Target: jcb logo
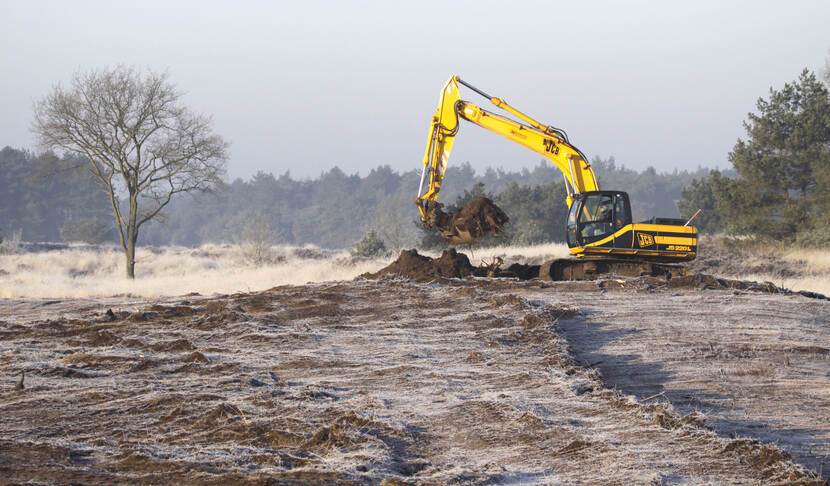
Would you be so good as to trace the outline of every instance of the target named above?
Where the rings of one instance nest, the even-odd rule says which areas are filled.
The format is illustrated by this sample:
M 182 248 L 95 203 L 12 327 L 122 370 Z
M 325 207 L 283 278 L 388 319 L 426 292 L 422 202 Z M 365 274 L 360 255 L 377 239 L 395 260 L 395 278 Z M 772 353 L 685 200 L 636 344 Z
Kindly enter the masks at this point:
M 640 248 L 641 247 L 645 247 L 650 246 L 654 244 L 654 239 L 652 235 L 648 234 L 641 233 L 637 233 L 638 240 Z
M 546 152 L 551 153 L 555 155 L 559 155 L 559 148 L 557 144 L 553 140 L 549 139 L 544 139 L 543 142 Z

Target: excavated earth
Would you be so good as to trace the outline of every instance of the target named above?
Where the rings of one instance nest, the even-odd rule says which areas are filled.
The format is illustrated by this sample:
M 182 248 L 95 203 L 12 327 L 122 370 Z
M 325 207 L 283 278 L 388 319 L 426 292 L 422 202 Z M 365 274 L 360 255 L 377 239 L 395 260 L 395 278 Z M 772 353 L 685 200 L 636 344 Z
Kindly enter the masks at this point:
M 390 275 L 402 277 L 420 282 L 427 282 L 444 281 L 448 278 L 489 277 L 513 277 L 528 280 L 539 276 L 540 265 L 530 265 L 515 263 L 503 270 L 496 264 L 473 267 L 467 255 L 457 252 L 453 247 L 444 251 L 440 257 L 434 259 L 425 255 L 421 255 L 414 249 L 401 251 L 399 258 L 377 272 L 364 274 L 364 278 L 375 279 Z
M 501 208 L 495 204 L 489 198 L 483 197 L 479 197 L 474 199 L 459 209 L 458 213 L 453 215 L 454 224 L 468 231 L 475 240 L 490 235 L 497 235 L 502 233 L 504 225 L 508 222 L 509 218 Z
M 695 274 L 677 284 L 650 277 L 609 276 L 590 281 L 553 282 L 520 279 L 517 270 L 471 266 L 465 256 L 451 251 L 434 260 L 408 251 L 384 271 L 348 282 L 279 287 L 261 292 L 205 297 L 196 295 L 163 299 L 5 299 L 0 307 L 0 484 L 822 484 L 830 466 L 830 301 Z
M 390 275 L 401 277 L 421 282 L 447 282 L 448 278 L 488 277 L 517 278 L 521 280 L 535 279 L 540 277 L 540 271 L 545 264 L 533 265 L 514 263 L 502 270 L 500 262 L 473 267 L 466 255 L 451 248 L 443 251 L 440 257 L 434 259 L 420 254 L 414 249 L 401 251 L 399 258 L 377 272 L 363 274 L 364 278 L 375 279 Z M 721 278 L 708 274 L 682 271 L 673 277 L 664 275 L 652 276 L 646 267 L 619 261 L 621 263 L 608 265 L 608 273 L 586 276 L 580 272 L 573 272 L 579 277 L 566 280 L 596 280 L 600 288 L 626 287 L 637 286 L 647 289 L 659 288 L 668 289 L 729 289 L 743 291 L 747 290 L 783 294 L 794 293 L 787 289 L 776 286 L 770 282 L 758 282 Z M 798 294 L 813 298 L 826 299 L 824 295 L 809 291 L 799 291 Z M 615 269 L 621 273 L 614 274 Z

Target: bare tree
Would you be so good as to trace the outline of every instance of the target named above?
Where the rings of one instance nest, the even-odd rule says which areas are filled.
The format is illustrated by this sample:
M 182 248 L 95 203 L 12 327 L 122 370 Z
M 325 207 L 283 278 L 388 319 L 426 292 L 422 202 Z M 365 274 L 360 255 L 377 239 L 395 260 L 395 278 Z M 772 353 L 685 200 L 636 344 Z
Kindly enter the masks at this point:
M 225 169 L 228 144 L 212 131 L 211 118 L 193 112 L 180 104 L 181 94 L 169 80 L 166 73 L 141 73 L 130 67 L 119 66 L 114 68 L 75 74 L 69 90 L 57 85 L 49 95 L 34 104 L 33 130 L 41 147 L 48 150 L 58 149 L 85 156 L 73 168 L 89 171 L 108 195 L 116 221 L 121 245 L 126 255 L 126 276 L 134 279 L 135 248 L 139 230 L 143 224 L 158 215 L 176 193 L 210 190 L 220 181 Z

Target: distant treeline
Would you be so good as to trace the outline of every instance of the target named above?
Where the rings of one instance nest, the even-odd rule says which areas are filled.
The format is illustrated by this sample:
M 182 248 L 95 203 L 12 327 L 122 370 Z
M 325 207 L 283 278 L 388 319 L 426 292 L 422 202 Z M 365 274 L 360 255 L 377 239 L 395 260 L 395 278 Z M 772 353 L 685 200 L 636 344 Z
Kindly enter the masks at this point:
M 5 147 L 0 152 L 0 237 L 7 238 L 19 231 L 25 241 L 61 241 L 61 229 L 68 240 L 71 236 L 69 232 L 74 223 L 94 221 L 106 229 L 100 240 L 115 239 L 114 220 L 109 199 L 85 172 L 77 171 L 56 172 L 54 163 L 50 162 L 51 154 L 35 156 L 28 152 Z
M 431 241 L 417 223 L 417 211 L 413 203 L 420 177 L 420 170 L 398 172 L 381 165 L 364 176 L 348 175 L 336 167 L 313 179 L 295 179 L 287 172 L 277 176 L 262 171 L 248 180 L 236 179 L 212 193 L 182 196 L 168 207 L 164 218 L 151 221 L 141 231 L 139 244 L 193 246 L 208 242 L 240 242 L 252 235 L 265 236 L 275 243 L 298 245 L 311 244 L 329 248 L 349 248 L 374 228 L 390 249 Z M 45 157 L 6 147 L 0 153 L 0 235 L 20 230 L 26 241 L 97 240 L 114 238 L 112 211 L 107 197 L 90 179 L 77 172 L 49 172 Z M 565 212 L 565 186 L 560 171 L 543 160 L 536 167 L 515 172 L 490 169 L 477 173 L 468 162 L 448 169 L 439 199 L 449 206 L 479 194 L 491 196 L 512 217 L 505 243 L 535 243 L 564 240 Z M 606 160 L 595 158 L 593 163 L 602 188 L 625 190 L 631 195 L 635 220 L 656 216 L 678 217 L 677 203 L 685 186 L 708 175 L 708 170 L 659 173 L 653 168 L 637 171 L 618 166 L 612 157 Z

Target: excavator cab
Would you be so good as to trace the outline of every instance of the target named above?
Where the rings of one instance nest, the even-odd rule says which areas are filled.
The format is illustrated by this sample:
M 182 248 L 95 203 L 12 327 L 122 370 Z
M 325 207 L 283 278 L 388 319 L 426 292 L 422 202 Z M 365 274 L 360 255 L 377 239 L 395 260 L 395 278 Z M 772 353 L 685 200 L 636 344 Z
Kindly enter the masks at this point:
M 696 229 L 672 218 L 655 218 L 637 223 L 633 223 L 629 196 L 625 191 L 590 191 L 574 194 L 568 217 L 566 236 L 571 253 L 578 257 L 609 257 L 624 258 L 628 257 L 641 258 L 653 261 L 686 261 L 694 259 L 696 255 L 697 239 Z
M 567 228 L 567 241 L 570 248 L 579 247 L 610 238 L 611 246 L 615 246 L 615 234 L 626 226 L 631 224 L 632 218 L 628 194 L 621 191 L 591 191 L 575 195 L 569 213 Z M 631 235 L 629 234 L 626 243 L 630 249 L 631 243 Z

